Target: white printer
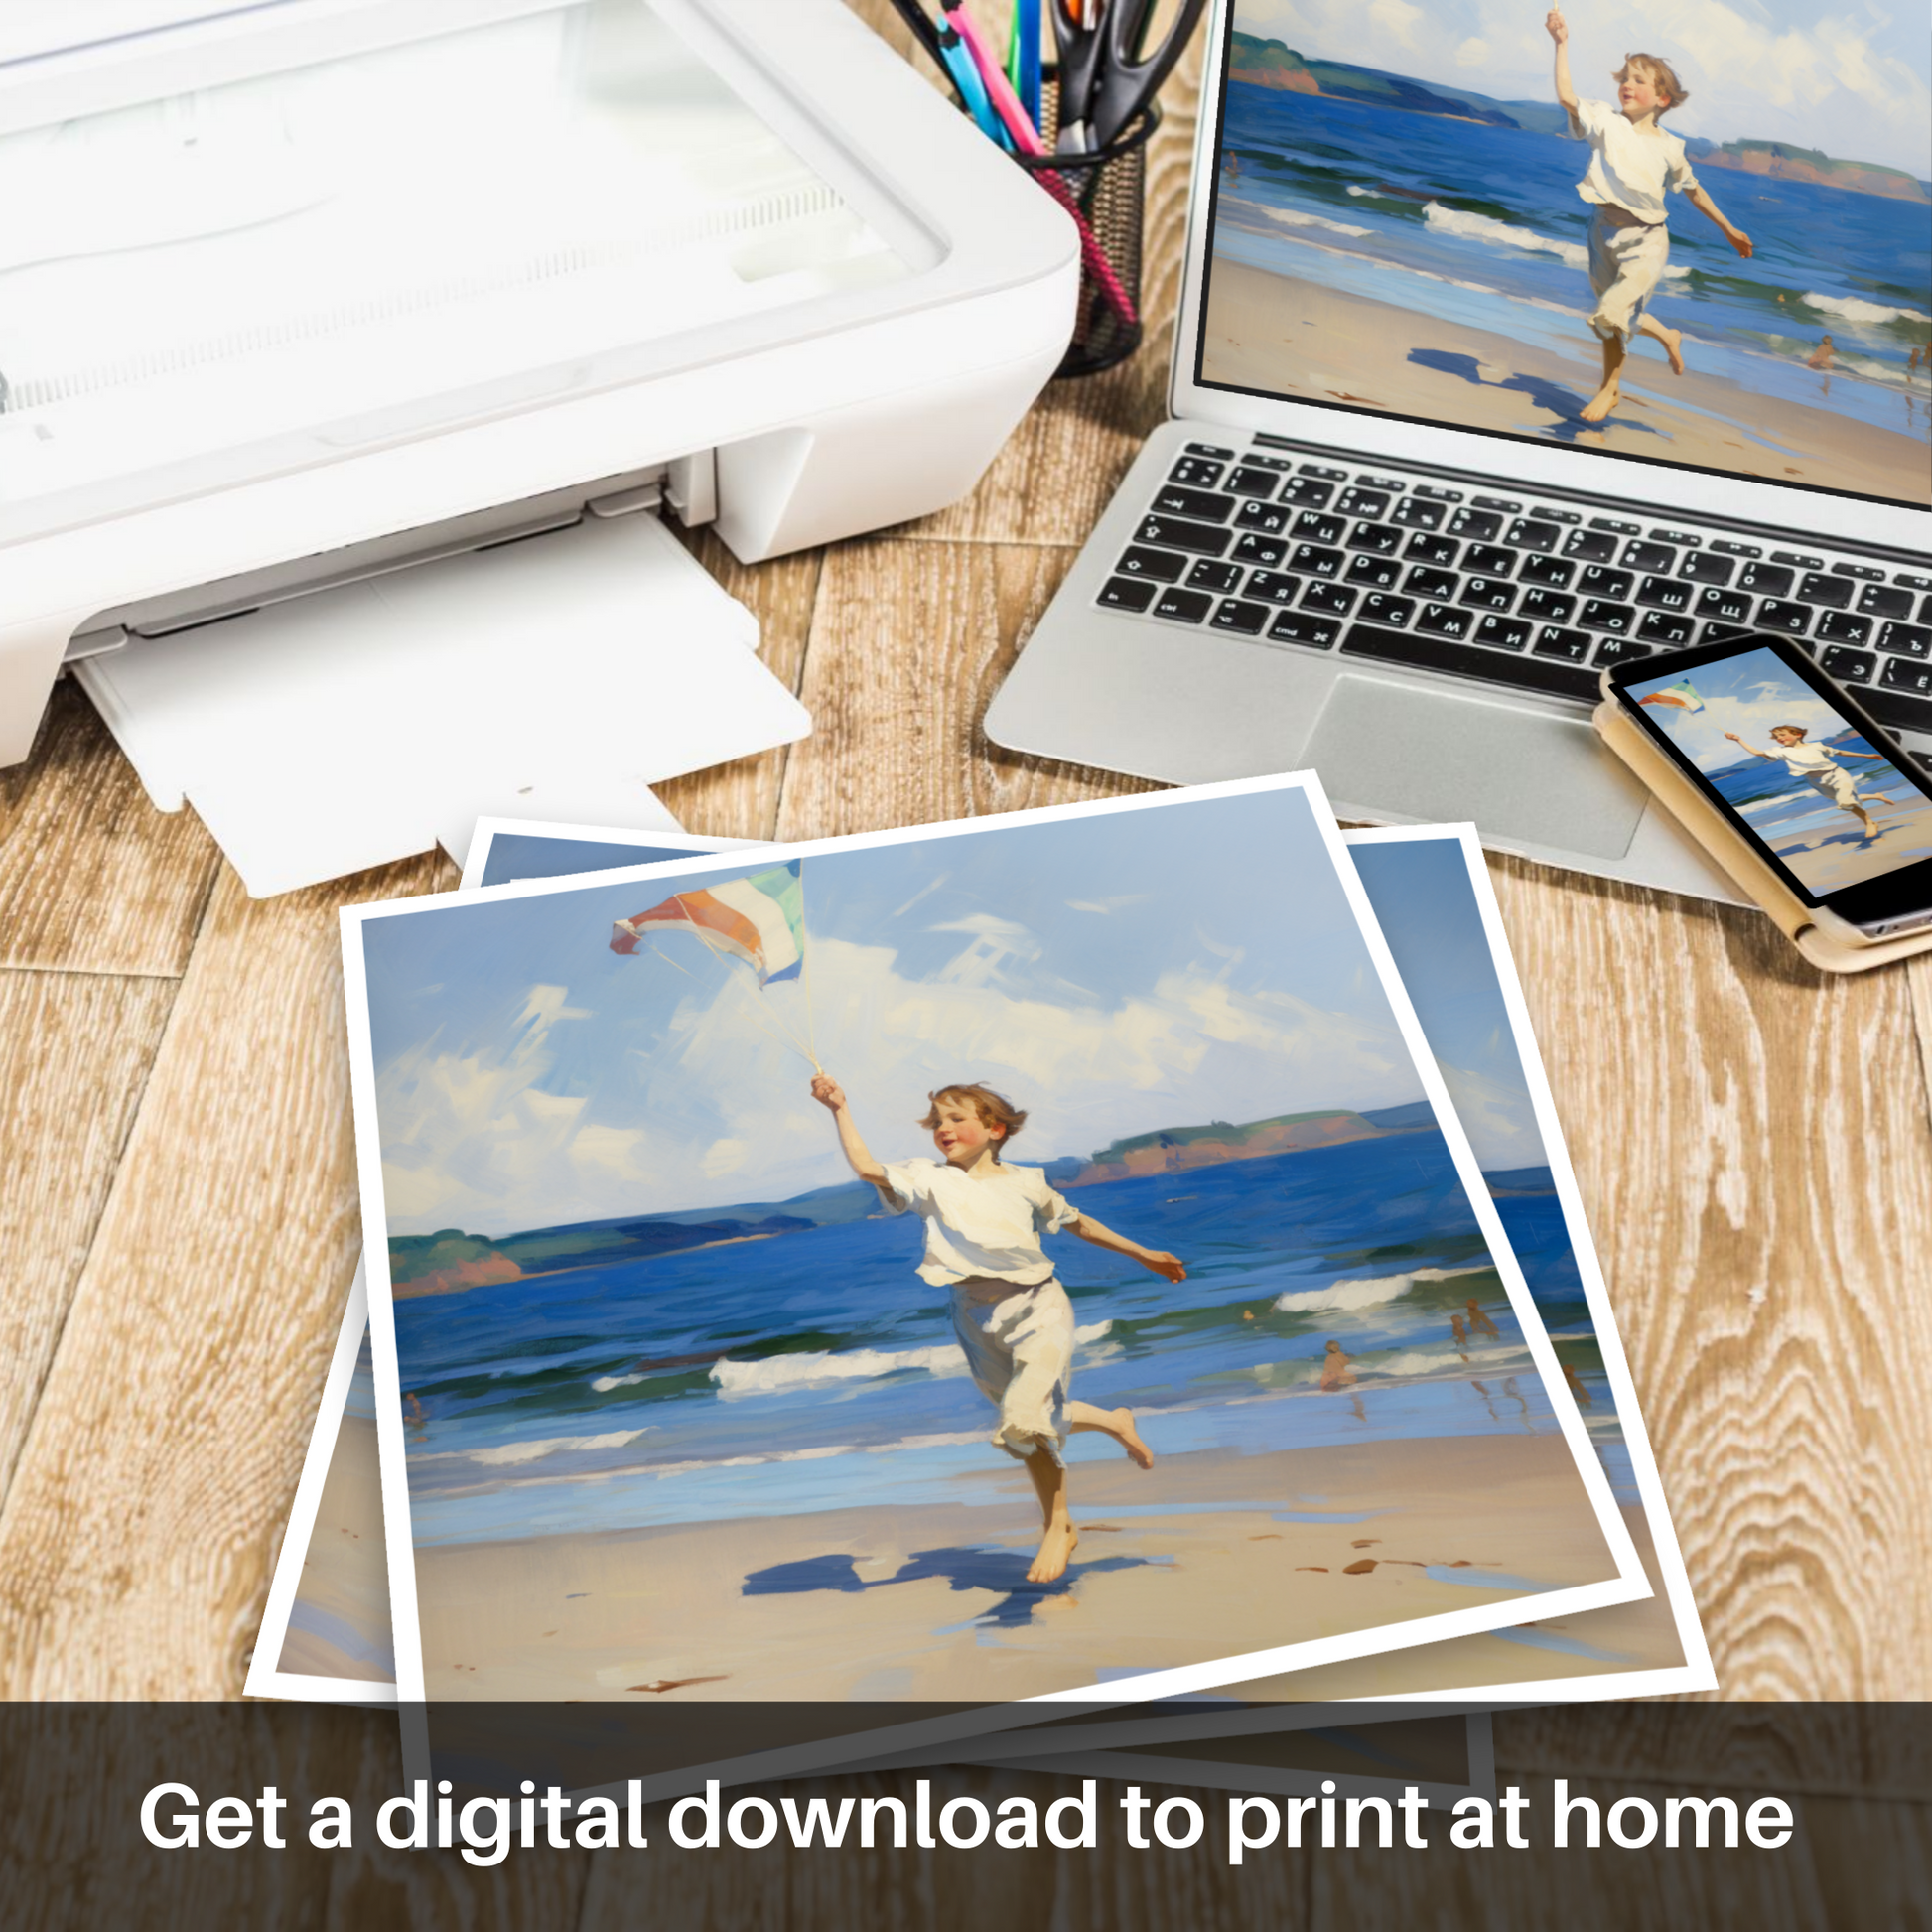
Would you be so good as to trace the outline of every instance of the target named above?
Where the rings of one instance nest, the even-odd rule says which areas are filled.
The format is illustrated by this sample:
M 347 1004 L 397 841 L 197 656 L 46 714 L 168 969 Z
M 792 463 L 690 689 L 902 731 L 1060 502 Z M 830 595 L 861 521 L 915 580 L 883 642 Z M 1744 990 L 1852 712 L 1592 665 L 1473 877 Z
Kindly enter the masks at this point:
M 332 819 L 398 783 L 361 833 L 243 876 L 264 892 L 464 837 L 473 810 L 593 820 L 653 779 L 800 735 L 804 716 L 743 647 L 757 630 L 654 519 L 709 524 L 748 563 L 928 512 L 967 492 L 1056 365 L 1073 323 L 1079 243 L 1066 214 L 836 0 L 12 0 L 0 28 L 0 765 L 25 758 L 56 676 L 72 662 L 164 808 L 192 799 L 220 837 L 264 812 Z M 695 661 L 719 673 L 693 697 Z

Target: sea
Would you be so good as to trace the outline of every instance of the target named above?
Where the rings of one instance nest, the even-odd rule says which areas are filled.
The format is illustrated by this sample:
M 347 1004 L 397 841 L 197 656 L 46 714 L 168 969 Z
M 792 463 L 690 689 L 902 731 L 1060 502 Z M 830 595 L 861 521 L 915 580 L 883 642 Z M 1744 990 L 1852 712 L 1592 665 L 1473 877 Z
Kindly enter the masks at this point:
M 1237 84 L 1228 88 L 1216 254 L 1566 352 L 1586 339 L 1587 207 L 1575 193 L 1588 153 L 1584 144 L 1554 135 Z M 1906 370 L 1912 347 L 1932 339 L 1932 213 L 1927 205 L 1705 165 L 1699 178 L 1718 206 L 1753 239 L 1753 258 L 1740 260 L 1713 223 L 1676 197 L 1670 207 L 1671 267 L 1652 305 L 1660 321 L 1685 330 L 1692 366 L 1736 381 L 1754 393 L 1823 408 L 1872 426 L 1925 438 L 1932 379 Z M 1830 380 L 1804 365 L 1825 332 L 1833 335 L 1838 354 Z M 1762 444 L 1771 440 L 1746 419 L 1733 425 Z
M 395 1311 L 414 1527 L 419 1545 L 724 1520 L 875 1504 L 1003 1502 L 1005 1485 L 959 1482 L 1012 1468 L 988 1441 L 996 1413 L 971 1382 L 948 1322 L 945 1294 L 918 1280 L 919 1223 L 883 1216 L 396 1303 Z M 1080 1210 L 1188 1264 L 1180 1286 L 1068 1236 L 1048 1238 L 1078 1323 L 1073 1395 L 1100 1408 L 1128 1404 L 1157 1454 L 1209 1449 L 1245 1452 L 1377 1440 L 1555 1432 L 1553 1413 L 1441 1133 L 1434 1129 L 1079 1188 Z M 1545 1169 L 1512 1173 L 1498 1207 L 1558 1350 L 1587 1396 L 1587 1422 L 1621 1500 L 1636 1498 L 1563 1215 Z M 1352 1359 L 1353 1389 L 1321 1393 L 1320 1361 L 1332 1336 Z M 1267 1495 L 1227 1498 L 1293 1517 L 1298 1506 L 1321 1514 L 1323 1497 Z M 1456 1338 L 1449 1316 L 1473 1297 L 1496 1332 Z M 1069 1460 L 1120 1454 L 1102 1436 L 1073 1437 Z

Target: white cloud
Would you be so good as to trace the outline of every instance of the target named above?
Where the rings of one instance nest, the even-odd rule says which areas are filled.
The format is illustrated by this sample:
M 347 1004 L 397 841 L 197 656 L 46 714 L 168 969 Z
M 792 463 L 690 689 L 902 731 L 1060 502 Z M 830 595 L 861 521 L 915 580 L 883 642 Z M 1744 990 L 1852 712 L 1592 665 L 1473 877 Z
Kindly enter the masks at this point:
M 1482 66 L 1491 59 L 1491 50 L 1487 42 L 1478 37 L 1472 37 L 1465 40 L 1456 48 L 1454 58 L 1459 67 L 1470 68 Z

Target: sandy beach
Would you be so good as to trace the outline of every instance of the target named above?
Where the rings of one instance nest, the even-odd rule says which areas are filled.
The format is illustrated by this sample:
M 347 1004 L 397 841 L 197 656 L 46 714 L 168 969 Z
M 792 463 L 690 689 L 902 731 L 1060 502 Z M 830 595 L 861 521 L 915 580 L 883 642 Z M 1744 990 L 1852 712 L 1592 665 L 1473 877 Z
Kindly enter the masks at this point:
M 1063 1588 L 1042 1592 L 1022 1587 L 1037 1524 L 1024 1471 L 994 1469 L 959 1486 L 973 1501 L 914 1509 L 880 1506 L 707 1525 L 428 1548 L 417 1555 L 426 1686 L 434 1699 L 898 1700 L 1019 1697 L 1507 1600 L 1610 1577 L 1613 1568 L 1560 1437 L 1526 1436 L 1382 1443 L 1249 1455 L 1209 1451 L 1166 1457 L 1152 1473 L 1081 1461 L 1077 1471 L 1081 1544 Z M 1441 1684 L 1441 1666 L 1419 1648 L 1406 1675 L 1411 1689 Z
M 393 1656 L 375 1424 L 368 1418 L 345 1414 L 334 1447 L 320 1506 L 278 1664 L 281 1671 L 367 1682 L 394 1683 Z
M 1642 344 L 1625 364 L 1622 402 L 1603 425 L 1584 425 L 1577 415 L 1601 378 L 1598 351 L 1580 315 L 1575 349 L 1557 353 L 1498 334 L 1216 257 L 1204 330 L 1203 379 L 1283 395 L 1292 400 L 1341 401 L 1376 410 L 1561 440 L 1576 445 L 1717 468 L 1765 479 L 1922 502 L 1929 498 L 1926 442 L 1754 392 L 1697 368 L 1697 343 L 1686 336 L 1687 374 L 1674 378 L 1655 345 Z

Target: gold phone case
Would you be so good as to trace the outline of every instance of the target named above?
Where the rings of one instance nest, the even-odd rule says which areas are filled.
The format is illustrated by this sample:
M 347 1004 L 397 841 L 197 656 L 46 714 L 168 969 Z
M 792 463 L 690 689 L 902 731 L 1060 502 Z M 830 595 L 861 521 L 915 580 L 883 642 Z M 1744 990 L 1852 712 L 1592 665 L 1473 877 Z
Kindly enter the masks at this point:
M 1863 971 L 1932 950 L 1932 927 L 1909 935 L 1861 943 L 1847 942 L 1818 928 L 1815 911 L 1793 895 L 1768 864 L 1650 740 L 1614 699 L 1604 698 L 1591 720 L 1604 745 L 1620 758 L 1722 869 L 1792 939 L 1806 959 L 1823 970 L 1844 973 Z

